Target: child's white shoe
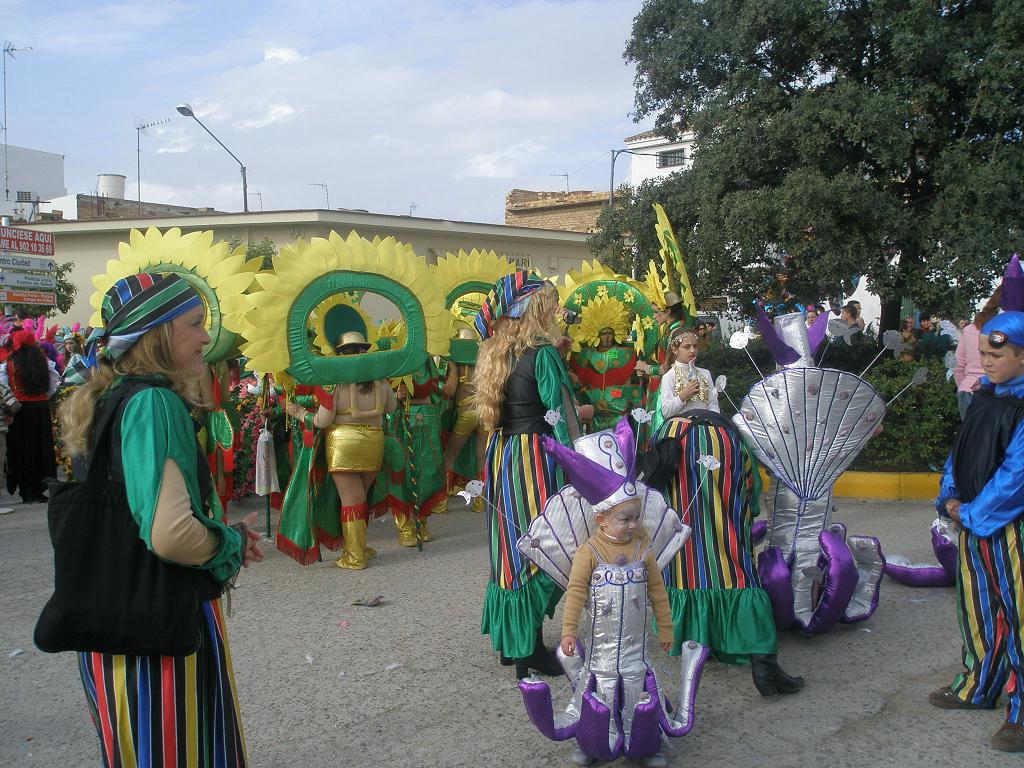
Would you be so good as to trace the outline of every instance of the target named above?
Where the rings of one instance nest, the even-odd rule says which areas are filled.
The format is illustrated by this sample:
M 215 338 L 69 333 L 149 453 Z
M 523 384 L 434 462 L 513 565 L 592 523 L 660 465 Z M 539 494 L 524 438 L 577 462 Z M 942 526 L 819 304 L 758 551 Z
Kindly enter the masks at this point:
M 596 759 L 587 755 L 586 755 L 581 749 L 577 748 L 573 751 L 572 759 L 573 765 L 588 766 L 594 764 Z
M 657 753 L 654 755 L 644 759 L 644 765 L 648 768 L 665 768 L 667 765 L 667 760 L 662 753 Z

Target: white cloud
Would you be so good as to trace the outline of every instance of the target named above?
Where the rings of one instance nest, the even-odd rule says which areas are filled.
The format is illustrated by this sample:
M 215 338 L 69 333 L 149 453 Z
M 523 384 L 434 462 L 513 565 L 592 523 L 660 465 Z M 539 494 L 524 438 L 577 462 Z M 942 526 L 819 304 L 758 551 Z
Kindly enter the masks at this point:
M 290 105 L 284 104 L 273 104 L 268 106 L 261 116 L 246 119 L 238 123 L 236 127 L 240 130 L 247 131 L 263 128 L 288 117 L 296 113 L 296 109 Z
M 490 152 L 477 153 L 470 157 L 466 164 L 465 170 L 462 175 L 470 177 L 495 178 L 513 178 L 519 175 L 517 169 L 524 160 L 545 150 L 545 145 L 531 140 L 527 140 L 506 148 Z
M 264 50 L 264 62 L 274 62 L 289 63 L 302 61 L 305 58 L 295 48 L 285 47 L 269 47 Z

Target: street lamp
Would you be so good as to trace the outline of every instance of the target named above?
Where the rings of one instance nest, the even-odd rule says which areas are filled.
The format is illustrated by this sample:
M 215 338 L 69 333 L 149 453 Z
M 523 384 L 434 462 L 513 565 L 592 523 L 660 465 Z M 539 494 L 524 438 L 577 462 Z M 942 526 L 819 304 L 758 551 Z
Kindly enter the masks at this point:
M 243 211 L 249 213 L 246 170 L 245 166 L 234 153 L 231 152 L 208 127 L 200 121 L 189 104 L 181 104 L 175 108 L 181 115 L 194 119 L 239 165 L 241 170 L 243 199 Z
M 627 149 L 610 150 L 611 154 L 610 182 L 609 191 L 608 206 L 612 207 L 614 203 L 614 190 L 615 162 L 620 154 L 628 154 L 636 156 L 657 156 L 659 153 L 651 153 L 639 152 Z

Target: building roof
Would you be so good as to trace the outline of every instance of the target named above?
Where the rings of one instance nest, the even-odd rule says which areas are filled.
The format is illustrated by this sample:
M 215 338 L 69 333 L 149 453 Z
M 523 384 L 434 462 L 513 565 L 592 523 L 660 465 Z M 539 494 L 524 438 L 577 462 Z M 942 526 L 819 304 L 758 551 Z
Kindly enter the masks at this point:
M 513 226 L 502 224 L 455 221 L 398 215 L 371 213 L 355 210 L 297 209 L 293 210 L 225 213 L 199 213 L 186 216 L 162 216 L 131 219 L 69 220 L 38 222 L 20 226 L 30 229 L 55 233 L 83 233 L 155 227 L 159 229 L 178 227 L 186 231 L 206 230 L 217 227 L 273 225 L 282 223 L 297 224 L 321 224 L 346 230 L 363 228 L 411 233 L 434 233 L 447 230 L 455 234 L 529 241 L 548 241 L 585 242 L 588 235 L 563 230 Z
M 652 129 L 632 136 L 626 137 L 622 142 L 627 143 L 657 138 L 665 138 L 660 131 L 656 129 Z

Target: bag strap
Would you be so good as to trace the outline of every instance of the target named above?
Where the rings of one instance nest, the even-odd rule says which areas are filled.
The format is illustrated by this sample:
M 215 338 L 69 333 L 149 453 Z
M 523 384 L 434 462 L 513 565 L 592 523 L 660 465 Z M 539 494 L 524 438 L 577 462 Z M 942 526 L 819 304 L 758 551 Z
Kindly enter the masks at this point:
M 159 380 L 149 379 L 145 380 L 131 380 L 118 384 L 99 400 L 100 409 L 94 418 L 90 433 L 90 448 L 84 463 L 86 482 L 93 483 L 105 483 L 109 481 L 109 471 L 111 463 L 111 436 L 115 425 L 129 399 L 139 391 L 156 386 L 163 386 Z

